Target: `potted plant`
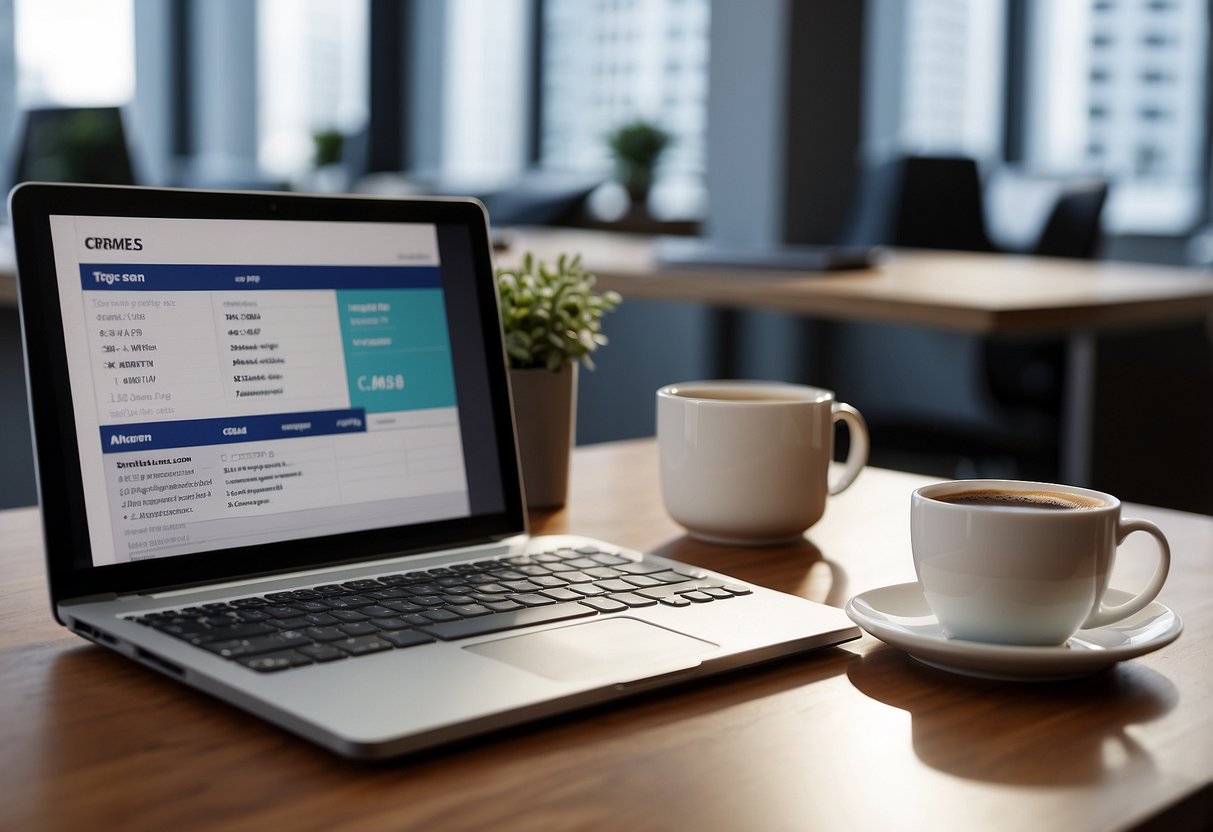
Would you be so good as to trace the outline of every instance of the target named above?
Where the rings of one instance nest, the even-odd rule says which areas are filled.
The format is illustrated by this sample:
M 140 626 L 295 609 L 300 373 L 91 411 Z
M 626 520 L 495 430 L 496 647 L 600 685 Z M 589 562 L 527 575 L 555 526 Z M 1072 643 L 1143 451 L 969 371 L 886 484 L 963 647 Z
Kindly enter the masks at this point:
M 641 119 L 623 124 L 608 136 L 608 143 L 616 165 L 617 177 L 627 190 L 634 210 L 644 210 L 655 176 L 656 167 L 661 156 L 671 140 L 672 136 L 657 124 Z
M 343 164 L 345 137 L 340 131 L 333 129 L 313 131 L 312 138 L 313 145 L 312 168 L 309 174 L 307 188 L 321 192 L 338 192 L 344 190 L 348 184 L 347 173 Z
M 580 256 L 560 256 L 553 267 L 541 262 L 528 251 L 518 269 L 497 269 L 497 280 L 505 345 L 509 363 L 516 427 L 527 505 L 532 508 L 561 506 L 566 501 L 570 450 L 573 443 L 578 363 L 593 369 L 592 353 L 608 342 L 601 330 L 601 317 L 618 305 L 621 299 L 617 292 L 597 293 L 594 289 L 596 278 L 584 269 Z

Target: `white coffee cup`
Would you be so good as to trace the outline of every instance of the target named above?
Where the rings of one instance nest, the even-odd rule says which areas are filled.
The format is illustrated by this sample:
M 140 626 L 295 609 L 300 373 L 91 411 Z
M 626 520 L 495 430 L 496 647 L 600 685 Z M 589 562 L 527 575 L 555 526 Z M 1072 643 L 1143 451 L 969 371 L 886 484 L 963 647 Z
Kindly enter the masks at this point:
M 823 516 L 827 496 L 840 493 L 851 484 L 867 461 L 868 433 L 859 411 L 835 400 L 833 391 L 783 382 L 717 381 L 675 383 L 657 390 L 657 423 L 662 489 L 667 511 L 694 537 L 712 542 L 735 544 L 772 544 L 796 539 Z M 847 423 L 851 441 L 846 465 L 835 482 L 827 483 L 836 420 Z
M 911 509 L 911 539 L 915 568 L 926 599 L 946 633 L 952 638 L 1020 645 L 1061 645 L 1078 630 L 1106 626 L 1140 611 L 1156 597 L 1169 574 L 1170 549 L 1164 534 L 1148 520 L 1121 519 L 1121 501 L 1109 494 L 1073 486 L 1006 480 L 965 480 L 926 486 L 913 491 Z M 1159 563 L 1143 592 L 1118 606 L 1108 606 L 1103 602 L 1117 548 L 1131 532 L 1152 534 L 1158 545 Z

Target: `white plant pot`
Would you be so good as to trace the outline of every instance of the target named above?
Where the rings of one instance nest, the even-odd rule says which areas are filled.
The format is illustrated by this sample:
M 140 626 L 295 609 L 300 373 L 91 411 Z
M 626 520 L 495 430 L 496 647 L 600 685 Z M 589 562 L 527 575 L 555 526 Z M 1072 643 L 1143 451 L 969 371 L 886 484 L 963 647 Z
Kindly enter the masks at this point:
M 527 508 L 552 508 L 562 506 L 566 502 L 571 448 L 574 440 L 578 366 L 573 364 L 556 373 L 543 369 L 510 369 L 515 421 Z

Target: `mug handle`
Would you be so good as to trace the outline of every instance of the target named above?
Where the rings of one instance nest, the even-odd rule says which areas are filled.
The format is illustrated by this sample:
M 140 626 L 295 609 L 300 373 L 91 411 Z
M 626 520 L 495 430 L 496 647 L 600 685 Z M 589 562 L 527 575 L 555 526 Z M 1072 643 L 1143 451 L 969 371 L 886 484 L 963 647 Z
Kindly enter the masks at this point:
M 847 425 L 850 437 L 850 444 L 845 466 L 838 480 L 828 486 L 828 494 L 833 495 L 839 494 L 852 484 L 867 461 L 869 449 L 869 436 L 866 424 L 861 414 L 853 406 L 835 401 L 832 405 L 833 422 L 844 421 Z
M 1118 521 L 1117 530 L 1117 547 L 1122 544 L 1128 535 L 1136 531 L 1146 532 L 1155 538 L 1159 551 L 1159 563 L 1145 589 L 1132 599 L 1116 606 L 1105 606 L 1102 596 L 1096 605 L 1095 609 L 1080 628 L 1087 629 L 1105 626 L 1123 619 L 1141 610 L 1156 598 L 1159 593 L 1168 575 L 1171 560 L 1169 544 L 1160 529 L 1149 521 L 1134 519 Z

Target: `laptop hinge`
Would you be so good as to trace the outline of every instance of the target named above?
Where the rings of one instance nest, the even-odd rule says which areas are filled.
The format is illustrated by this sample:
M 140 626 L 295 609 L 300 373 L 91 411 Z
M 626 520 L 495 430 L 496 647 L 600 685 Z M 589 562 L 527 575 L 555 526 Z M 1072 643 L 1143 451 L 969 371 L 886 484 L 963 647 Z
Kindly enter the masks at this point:
M 83 596 L 78 596 L 65 600 L 60 603 L 69 604 L 81 604 L 114 601 L 120 596 L 112 591 Z

